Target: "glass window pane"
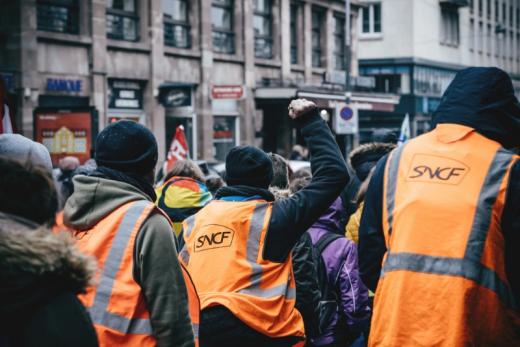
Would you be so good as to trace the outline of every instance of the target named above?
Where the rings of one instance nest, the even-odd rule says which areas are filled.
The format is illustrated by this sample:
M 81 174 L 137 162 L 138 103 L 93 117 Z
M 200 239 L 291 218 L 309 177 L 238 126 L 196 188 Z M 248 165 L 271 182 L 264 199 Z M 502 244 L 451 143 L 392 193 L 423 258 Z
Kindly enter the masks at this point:
M 214 28 L 216 28 L 228 30 L 232 30 L 231 15 L 230 11 L 226 9 L 219 7 L 212 7 L 212 24 Z
M 174 20 L 182 22 L 188 22 L 188 4 L 186 0 L 163 0 L 163 11 L 166 16 Z
M 379 33 L 381 32 L 381 4 L 375 4 L 373 5 L 374 17 L 374 32 Z
M 232 4 L 232 0 L 213 0 L 214 5 L 215 4 L 219 4 L 222 5 L 231 6 Z
M 215 153 L 215 159 L 225 161 L 226 155 L 232 148 L 236 146 L 236 117 L 215 116 L 213 126 L 213 142 Z
M 271 34 L 271 25 L 270 20 L 262 16 L 255 16 L 254 15 L 253 24 L 255 35 L 260 36 L 270 36 Z
M 270 0 L 254 0 L 254 10 L 258 12 L 269 13 L 271 12 L 271 7 Z
M 370 8 L 366 7 L 362 9 L 362 32 L 365 33 L 369 33 L 370 31 L 370 26 L 369 9 Z

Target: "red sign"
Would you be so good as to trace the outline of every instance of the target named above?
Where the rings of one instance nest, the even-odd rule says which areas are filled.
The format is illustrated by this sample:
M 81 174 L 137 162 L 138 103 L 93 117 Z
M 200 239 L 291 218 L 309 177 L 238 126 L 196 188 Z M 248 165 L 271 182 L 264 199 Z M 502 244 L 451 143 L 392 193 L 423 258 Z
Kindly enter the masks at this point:
M 218 86 L 212 86 L 211 91 L 211 95 L 212 99 L 242 99 L 244 96 L 244 87 L 241 85 L 220 85 Z
M 90 158 L 92 135 L 92 115 L 88 111 L 74 112 L 50 112 L 40 111 L 35 116 L 35 140 L 41 143 L 49 150 L 52 159 L 53 165 L 58 165 L 59 159 L 66 156 L 75 156 L 83 163 Z

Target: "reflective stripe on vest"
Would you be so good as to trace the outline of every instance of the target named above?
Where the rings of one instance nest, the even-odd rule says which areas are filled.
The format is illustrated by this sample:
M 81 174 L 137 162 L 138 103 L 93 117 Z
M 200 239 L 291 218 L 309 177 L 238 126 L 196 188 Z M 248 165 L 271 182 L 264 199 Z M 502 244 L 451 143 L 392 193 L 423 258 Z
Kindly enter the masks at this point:
M 108 307 L 114 284 L 116 275 L 120 270 L 122 259 L 131 236 L 132 231 L 139 218 L 150 203 L 146 201 L 137 201 L 128 209 L 121 222 L 114 238 L 100 277 L 100 281 L 96 288 L 96 292 L 92 306 L 88 308 L 91 317 L 94 324 L 100 325 L 120 332 L 124 334 L 141 334 L 152 335 L 152 327 L 149 319 L 135 318 L 130 319 L 126 317 L 118 315 L 108 311 Z
M 389 249 L 381 274 L 382 278 L 387 272 L 403 270 L 421 273 L 426 273 L 460 277 L 474 281 L 481 286 L 492 290 L 508 308 L 517 309 L 517 304 L 509 287 L 498 275 L 495 271 L 481 264 L 481 259 L 491 220 L 494 206 L 501 184 L 513 159 L 513 154 L 503 149 L 499 149 L 493 159 L 480 192 L 468 242 L 467 243 L 464 258 L 438 257 L 413 253 L 394 253 Z M 388 168 L 387 193 L 386 191 L 388 232 L 391 236 L 395 201 L 395 195 L 398 176 L 399 161 L 405 144 L 394 151 L 389 159 Z
M 284 296 L 290 300 L 296 298 L 296 289 L 290 287 L 290 277 L 287 283 L 266 289 L 260 287 L 263 270 L 262 266 L 257 263 L 261 235 L 266 212 L 269 205 L 268 203 L 258 203 L 254 209 L 250 224 L 250 228 L 247 243 L 246 254 L 247 260 L 252 267 L 251 280 L 251 287 L 238 291 L 240 293 L 265 298 L 269 298 L 279 296 Z

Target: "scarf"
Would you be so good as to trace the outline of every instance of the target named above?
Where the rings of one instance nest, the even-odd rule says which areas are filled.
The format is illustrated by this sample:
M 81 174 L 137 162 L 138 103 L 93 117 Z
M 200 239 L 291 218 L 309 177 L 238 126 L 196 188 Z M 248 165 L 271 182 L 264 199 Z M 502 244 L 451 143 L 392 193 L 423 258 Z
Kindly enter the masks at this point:
M 138 189 L 149 197 L 154 203 L 157 199 L 155 191 L 152 184 L 144 177 L 140 174 L 128 172 L 123 172 L 106 167 L 97 167 L 96 170 L 89 174 L 88 176 L 108 179 L 125 183 L 129 184 Z

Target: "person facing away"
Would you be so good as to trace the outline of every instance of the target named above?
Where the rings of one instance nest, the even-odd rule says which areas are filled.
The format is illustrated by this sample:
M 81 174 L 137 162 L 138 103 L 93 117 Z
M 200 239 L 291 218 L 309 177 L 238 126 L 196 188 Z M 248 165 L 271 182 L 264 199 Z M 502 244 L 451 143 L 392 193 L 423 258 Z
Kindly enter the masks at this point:
M 95 157 L 98 167 L 87 175 L 78 175 L 73 178 L 74 192 L 67 201 L 64 210 L 64 225 L 73 231 L 79 249 L 95 257 L 100 267 L 98 283 L 90 287 L 85 295 L 79 297 L 89 311 L 97 332 L 101 346 L 194 346 L 194 330 L 191 325 L 188 303 L 188 295 L 181 268 L 177 258 L 176 239 L 168 219 L 154 204 L 156 198 L 152 183 L 158 155 L 156 141 L 152 133 L 142 125 L 131 121 L 119 121 L 106 127 L 97 137 Z
M 303 345 L 305 337 L 304 326 L 301 315 L 295 308 L 295 283 L 290 252 L 301 236 L 315 221 L 335 198 L 347 182 L 348 177 L 344 161 L 327 125 L 320 117 L 315 104 L 304 99 L 292 101 L 288 111 L 306 140 L 311 153 L 311 164 L 315 175 L 313 180 L 306 188 L 289 198 L 276 201 L 268 189 L 273 177 L 273 167 L 269 155 L 257 148 L 249 146 L 234 147 L 226 157 L 227 186 L 217 191 L 216 198 L 195 215 L 184 221 L 183 228 L 184 246 L 180 253 L 180 259 L 188 269 L 197 289 L 201 302 L 200 346 L 282 346 Z
M 212 196 L 205 183 L 204 176 L 202 172 L 196 163 L 190 160 L 180 160 L 175 162 L 170 173 L 165 178 L 164 182 L 156 191 L 157 197 L 156 202 L 157 206 L 165 212 L 173 223 L 174 232 L 178 236 L 182 228 L 182 221 L 197 212 L 211 200 Z
M 293 248 L 292 253 L 293 269 L 296 288 L 296 298 L 295 307 L 300 313 L 303 319 L 306 337 L 309 339 L 316 336 L 318 332 L 318 314 L 321 295 L 318 282 L 317 265 L 314 260 L 313 245 L 309 234 L 304 232 Z M 273 165 L 273 178 L 270 184 L 269 190 L 274 194 L 275 201 L 291 197 L 291 192 L 289 189 L 289 167 L 288 163 L 282 156 L 272 153 L 268 153 Z
M 344 237 L 340 219 L 343 208 L 342 200 L 339 196 L 308 230 L 314 250 L 323 261 L 324 269 L 317 269 L 324 272 L 324 278 L 319 280 L 326 281 L 326 284 L 321 286 L 322 290 L 319 311 L 319 334 L 312 339 L 310 346 L 349 346 L 361 333 L 367 329 L 371 312 L 369 305 L 368 292 L 359 275 L 357 247 L 354 242 Z M 302 190 L 307 183 L 302 181 Z
M 350 152 L 349 157 L 349 163 L 355 172 L 356 177 L 361 183 L 359 190 L 356 195 L 354 202 L 356 207 L 356 211 L 349 219 L 345 229 L 347 238 L 348 238 L 358 244 L 359 238 L 359 227 L 364 204 L 364 198 L 374 169 L 378 161 L 396 147 L 396 145 L 392 143 L 380 143 L 374 142 L 361 145 Z
M 407 142 L 378 163 L 367 192 L 360 230 L 360 268 L 364 282 L 374 291 L 377 286 L 369 346 L 520 346 L 520 272 L 518 268 L 520 260 L 520 159 L 507 149 L 520 146 L 520 105 L 515 97 L 511 80 L 505 72 L 496 68 L 469 68 L 459 72 L 444 94 L 441 103 L 433 116 L 433 130 Z
M 0 155 L 0 347 L 66 347 L 70 346 L 93 347 L 98 346 L 96 333 L 87 312 L 76 296 L 85 291 L 94 274 L 95 263 L 75 249 L 73 241 L 68 234 L 55 235 L 50 231 L 58 206 L 58 198 L 48 166 L 40 166 L 40 162 L 50 162 L 49 152 L 41 150 L 41 161 L 31 155 L 25 157 L 24 162 Z M 28 153 L 37 154 L 39 146 L 26 138 Z

